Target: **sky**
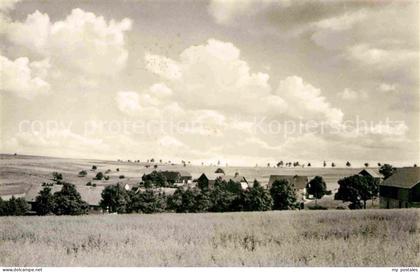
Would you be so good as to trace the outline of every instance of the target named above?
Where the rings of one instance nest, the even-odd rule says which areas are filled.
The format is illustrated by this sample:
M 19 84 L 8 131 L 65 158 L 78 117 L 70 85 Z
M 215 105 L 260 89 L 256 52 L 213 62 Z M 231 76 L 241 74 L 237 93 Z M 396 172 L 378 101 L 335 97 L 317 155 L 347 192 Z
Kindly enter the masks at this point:
M 80 158 L 145 160 L 151 158 L 177 162 L 183 160 L 198 164 L 225 163 L 232 165 L 264 165 L 282 160 L 321 165 L 323 161 L 334 162 L 339 166 L 349 160 L 354 165 L 385 163 L 412 165 L 420 162 L 419 32 L 419 1 L 291 1 L 287 0 L 189 1 L 111 1 L 107 0 L 73 1 L 33 1 L 1 0 L 0 5 L 0 152 Z

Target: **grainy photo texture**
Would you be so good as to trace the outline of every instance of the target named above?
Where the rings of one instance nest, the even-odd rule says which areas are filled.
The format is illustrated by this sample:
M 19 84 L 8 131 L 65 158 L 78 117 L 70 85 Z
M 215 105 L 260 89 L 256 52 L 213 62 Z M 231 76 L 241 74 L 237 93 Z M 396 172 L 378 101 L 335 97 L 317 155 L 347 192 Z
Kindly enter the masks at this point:
M 316 0 L 0 0 L 0 267 L 187 267 L 235 266 L 258 267 L 420 267 L 420 128 L 419 49 L 419 1 Z

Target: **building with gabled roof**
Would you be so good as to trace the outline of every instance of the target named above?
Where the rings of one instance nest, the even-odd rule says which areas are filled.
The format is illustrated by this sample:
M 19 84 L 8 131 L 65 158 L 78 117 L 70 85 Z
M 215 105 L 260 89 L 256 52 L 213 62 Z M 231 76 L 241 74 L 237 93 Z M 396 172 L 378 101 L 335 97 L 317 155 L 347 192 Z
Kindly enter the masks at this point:
M 358 173 L 358 175 L 365 176 L 369 176 L 373 178 L 379 180 L 377 181 L 382 181 L 384 178 L 384 176 L 380 173 L 378 169 L 367 168 L 362 170 Z
M 379 185 L 380 205 L 381 208 L 401 208 L 420 207 L 420 168 L 414 167 L 406 167 L 402 168 L 397 168 L 395 172 L 391 176 L 386 179 Z

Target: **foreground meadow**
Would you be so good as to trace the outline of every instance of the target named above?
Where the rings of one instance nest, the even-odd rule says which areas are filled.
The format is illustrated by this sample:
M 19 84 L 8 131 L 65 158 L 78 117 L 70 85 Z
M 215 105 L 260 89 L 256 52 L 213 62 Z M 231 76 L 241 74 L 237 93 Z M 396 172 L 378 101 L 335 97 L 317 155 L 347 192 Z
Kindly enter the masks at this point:
M 403 210 L 316 211 L 293 211 L 256 213 L 198 214 L 111 215 L 69 217 L 8 217 L 0 218 L 0 266 L 420 266 L 420 211 L 415 209 Z

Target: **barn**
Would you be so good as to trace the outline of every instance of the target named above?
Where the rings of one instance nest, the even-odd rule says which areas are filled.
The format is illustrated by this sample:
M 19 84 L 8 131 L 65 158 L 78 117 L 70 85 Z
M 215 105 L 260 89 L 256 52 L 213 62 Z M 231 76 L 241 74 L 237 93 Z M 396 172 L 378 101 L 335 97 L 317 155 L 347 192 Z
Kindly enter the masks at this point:
M 86 186 L 80 185 L 82 186 L 76 186 L 76 190 L 78 191 L 81 196 L 82 200 L 88 203 L 91 211 L 96 211 L 100 213 L 101 209 L 99 204 L 102 198 L 101 194 L 104 188 L 103 186 Z M 32 206 L 36 198 L 41 190 L 45 187 L 41 185 L 32 185 L 25 195 L 25 200 Z M 55 185 L 49 186 L 52 194 L 61 190 L 62 185 Z
M 203 173 L 196 181 L 200 184 L 204 184 L 206 187 L 211 188 L 213 187 L 217 179 L 228 182 L 231 181 L 235 182 L 240 183 L 242 189 L 244 190 L 249 187 L 248 182 L 245 177 L 240 175 L 236 173 L 235 175 L 224 175 L 220 173 L 216 174 L 209 174 Z
M 384 209 L 395 208 L 403 208 L 420 207 L 420 168 L 414 167 L 405 167 L 403 168 L 399 168 L 395 171 L 393 175 L 383 181 L 379 186 L 380 204 L 380 208 L 386 208 Z
M 166 178 L 168 182 L 175 183 L 175 184 L 178 183 L 186 184 L 190 183 L 192 179 L 192 175 L 188 172 L 183 170 L 178 170 L 180 171 L 161 171 L 162 175 L 164 175 Z

